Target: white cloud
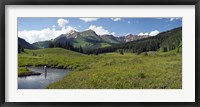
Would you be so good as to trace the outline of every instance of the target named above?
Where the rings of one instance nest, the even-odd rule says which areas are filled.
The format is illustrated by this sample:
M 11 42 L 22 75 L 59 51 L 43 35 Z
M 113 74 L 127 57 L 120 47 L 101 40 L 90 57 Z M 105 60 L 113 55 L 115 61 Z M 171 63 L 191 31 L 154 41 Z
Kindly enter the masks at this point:
M 150 34 L 146 33 L 141 32 L 141 33 L 138 34 L 139 36 L 148 35 Z
M 115 35 L 115 32 L 110 33 L 109 31 L 105 29 L 101 26 L 98 26 L 92 25 L 87 29 L 90 29 L 94 31 L 99 35 L 110 34 Z
M 117 33 L 113 32 L 109 34 L 114 35 Z
M 148 34 L 151 36 L 155 36 L 160 33 L 158 30 L 153 30 L 155 31 L 152 31 Z
M 86 22 L 89 22 L 96 21 L 100 18 L 80 18 L 80 20 L 82 20 Z
M 122 19 L 120 18 L 111 18 L 111 20 L 116 21 L 120 21 Z
M 170 21 L 173 21 L 174 19 L 175 18 L 170 18 Z
M 132 22 L 129 21 L 126 23 L 130 24 Z
M 63 30 L 66 30 L 66 33 L 68 33 L 73 30 L 75 31 L 79 31 L 76 29 L 76 27 L 67 26 L 67 28 Z
M 22 31 L 18 31 L 18 36 L 26 40 L 27 42 L 32 43 L 40 41 L 48 40 L 53 39 L 61 35 L 61 34 L 65 34 L 70 32 L 72 30 L 79 31 L 74 27 L 69 26 L 65 27 L 60 30 L 55 30 L 54 26 L 52 29 L 48 28 L 46 28 L 42 30 L 33 30 L 25 31 L 27 30 Z
M 147 35 L 151 36 L 155 36 L 160 33 L 158 30 L 153 30 L 155 31 L 151 31 L 150 33 L 145 32 L 147 33 L 140 32 L 142 33 L 137 34 L 140 36 Z
M 182 18 L 170 18 L 170 21 L 178 20 Z
M 67 23 L 68 25 L 69 21 L 65 19 L 60 18 L 60 19 L 57 20 L 57 22 L 59 26 L 60 27 L 64 28 L 66 25 Z

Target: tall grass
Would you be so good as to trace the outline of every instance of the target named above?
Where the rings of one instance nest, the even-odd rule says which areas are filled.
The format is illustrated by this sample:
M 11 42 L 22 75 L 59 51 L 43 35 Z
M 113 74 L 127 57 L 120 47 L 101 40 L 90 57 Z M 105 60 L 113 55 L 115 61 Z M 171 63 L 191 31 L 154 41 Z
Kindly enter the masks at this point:
M 37 66 L 46 65 L 50 67 L 64 68 L 68 68 L 74 70 L 63 79 L 54 83 L 49 85 L 48 88 L 53 89 L 178 89 L 182 88 L 182 56 L 181 52 L 178 53 L 174 51 L 164 53 L 160 52 L 149 52 L 148 55 L 143 55 L 145 54 L 138 55 L 131 53 L 125 53 L 122 55 L 116 52 L 114 53 L 101 54 L 96 56 L 94 55 L 86 55 L 66 50 L 57 48 L 53 49 L 28 50 L 24 50 L 28 53 L 27 54 L 23 53 L 24 54 L 19 54 L 19 67 L 30 66 Z M 37 56 L 32 56 L 34 52 Z

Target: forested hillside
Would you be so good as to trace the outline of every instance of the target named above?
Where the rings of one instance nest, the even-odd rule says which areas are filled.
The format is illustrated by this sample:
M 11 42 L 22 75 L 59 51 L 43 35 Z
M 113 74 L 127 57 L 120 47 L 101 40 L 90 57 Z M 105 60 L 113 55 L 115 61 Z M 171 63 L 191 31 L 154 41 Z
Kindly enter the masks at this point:
M 161 33 L 156 36 L 151 37 L 134 41 L 130 42 L 120 45 L 116 45 L 108 47 L 102 48 L 97 49 L 88 51 L 87 53 L 90 54 L 96 54 L 100 53 L 113 52 L 119 50 L 117 51 L 130 52 L 137 53 L 139 54 L 143 52 L 151 51 L 155 51 L 160 50 L 164 52 L 165 52 L 176 49 L 179 50 L 179 49 L 182 45 L 182 27 L 178 27 L 180 28 L 177 28 L 164 32 Z

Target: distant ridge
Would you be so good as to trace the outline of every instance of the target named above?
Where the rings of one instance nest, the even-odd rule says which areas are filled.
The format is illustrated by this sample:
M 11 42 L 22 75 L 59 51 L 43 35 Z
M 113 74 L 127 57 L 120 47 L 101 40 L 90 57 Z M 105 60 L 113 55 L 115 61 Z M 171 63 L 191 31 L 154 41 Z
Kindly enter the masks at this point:
M 18 44 L 21 48 L 30 49 L 36 49 L 36 47 L 35 47 L 23 39 L 19 37 L 18 38 Z

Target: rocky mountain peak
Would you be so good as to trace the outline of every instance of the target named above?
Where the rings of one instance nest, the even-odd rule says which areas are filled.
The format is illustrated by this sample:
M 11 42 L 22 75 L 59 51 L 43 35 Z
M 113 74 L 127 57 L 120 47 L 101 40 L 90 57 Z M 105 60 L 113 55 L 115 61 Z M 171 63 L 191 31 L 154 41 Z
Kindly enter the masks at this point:
M 78 31 L 72 30 L 67 33 L 69 34 L 73 34 L 77 32 Z

